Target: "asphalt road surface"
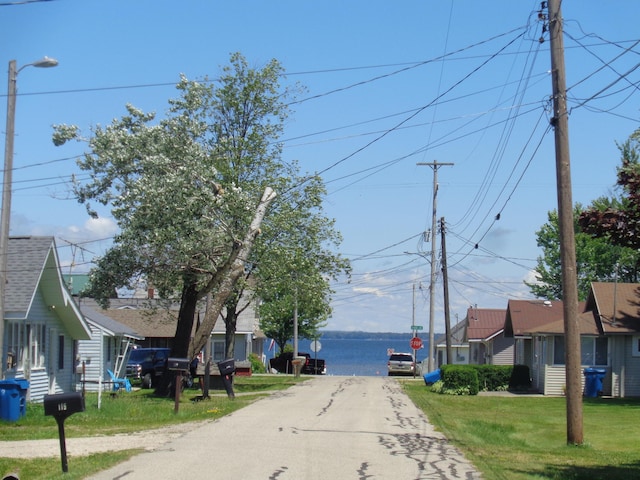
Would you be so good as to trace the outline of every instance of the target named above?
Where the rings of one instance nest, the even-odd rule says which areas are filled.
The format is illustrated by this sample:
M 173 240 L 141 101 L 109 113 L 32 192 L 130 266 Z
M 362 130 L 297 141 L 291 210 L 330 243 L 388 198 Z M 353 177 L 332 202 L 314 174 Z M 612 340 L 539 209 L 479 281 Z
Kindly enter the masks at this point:
M 164 444 L 154 451 L 142 453 L 115 467 L 91 477 L 95 480 L 174 479 L 191 478 L 252 480 L 377 479 L 480 479 L 480 474 L 442 435 L 434 430 L 423 413 L 412 404 L 395 379 L 386 377 L 356 377 L 324 376 L 314 378 L 282 392 L 275 393 L 225 417 L 199 426 L 193 430 Z

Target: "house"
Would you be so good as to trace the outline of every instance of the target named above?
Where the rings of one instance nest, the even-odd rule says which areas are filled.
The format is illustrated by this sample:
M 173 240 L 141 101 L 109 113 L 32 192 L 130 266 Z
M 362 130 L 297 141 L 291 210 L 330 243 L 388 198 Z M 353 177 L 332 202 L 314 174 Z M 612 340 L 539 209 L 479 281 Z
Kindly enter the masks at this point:
M 136 345 L 143 347 L 171 348 L 176 331 L 177 323 L 177 310 L 160 307 L 156 309 L 149 308 L 159 301 L 154 298 L 121 298 L 110 300 L 110 308 L 102 309 L 92 299 L 81 299 L 81 306 L 89 305 L 99 313 L 129 328 L 142 338 L 136 341 Z M 258 320 L 254 310 L 251 305 L 239 315 L 236 327 L 234 350 L 236 361 L 247 361 L 249 354 L 254 353 L 260 357 L 263 353 L 265 335 L 258 329 Z M 225 325 L 222 319 L 218 319 L 211 334 L 209 349 L 214 363 L 225 360 Z M 202 318 L 205 312 L 200 312 Z M 151 290 L 148 296 L 152 297 Z
M 474 307 L 470 307 L 467 312 L 466 323 L 466 333 L 465 340 L 469 346 L 469 364 L 513 365 L 514 357 L 514 339 L 505 337 L 504 330 L 506 309 L 481 309 Z
M 26 397 L 28 401 L 39 402 L 48 394 L 71 392 L 76 388 L 75 362 L 78 351 L 78 341 L 90 339 L 91 332 L 72 296 L 66 287 L 61 274 L 54 237 L 11 237 L 8 242 L 7 279 L 5 295 L 4 334 L 2 366 L 5 379 L 24 378 L 30 382 Z
M 619 397 L 640 397 L 640 283 L 615 283 L 593 282 L 587 300 L 583 317 L 595 322 L 602 337 L 595 338 L 591 345 L 582 343 L 582 351 L 583 363 L 604 367 L 608 371 L 603 383 L 603 394 Z
M 130 351 L 135 343 L 143 340 L 145 338 L 129 327 L 103 314 L 87 305 L 81 304 L 80 309 L 91 331 L 91 339 L 78 341 L 78 356 L 81 378 L 85 390 L 96 391 L 103 385 L 105 389 L 110 389 L 112 385 L 103 382 L 110 380 L 107 370 L 114 372 L 116 376 L 121 378 L 125 376 L 126 362 Z
M 514 337 L 515 343 L 514 359 L 516 363 L 529 366 L 532 380 L 532 388 L 546 395 L 563 395 L 566 386 L 564 320 L 563 301 L 523 300 L 509 300 L 505 325 L 505 335 Z M 605 334 L 597 312 L 597 300 L 593 289 L 590 294 L 590 301 L 578 303 L 578 327 L 581 339 L 581 363 L 583 367 L 598 367 L 607 369 L 607 380 L 603 384 L 603 394 L 611 396 L 611 365 L 613 341 L 609 333 Z M 621 364 L 615 368 L 624 370 Z M 605 299 L 600 295 L 600 300 Z
M 436 364 L 438 368 L 445 363 L 456 364 L 469 364 L 469 344 L 465 341 L 466 331 L 466 319 L 457 323 L 450 330 L 452 354 L 452 358 L 447 362 L 446 341 L 446 337 L 444 334 L 436 339 Z M 423 373 L 427 370 L 426 365 L 423 365 Z M 427 362 L 426 358 L 423 363 Z

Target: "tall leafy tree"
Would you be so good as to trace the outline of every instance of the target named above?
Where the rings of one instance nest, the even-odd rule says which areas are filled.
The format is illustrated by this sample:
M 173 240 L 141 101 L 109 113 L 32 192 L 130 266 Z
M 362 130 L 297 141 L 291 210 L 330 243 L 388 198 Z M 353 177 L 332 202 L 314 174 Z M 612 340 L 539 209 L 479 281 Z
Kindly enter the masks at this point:
M 74 188 L 79 202 L 84 203 L 90 215 L 97 215 L 92 202 L 108 205 L 121 230 L 111 247 L 91 272 L 92 294 L 106 303 L 114 288 L 131 286 L 140 278 L 157 287 L 162 298 L 179 302 L 178 326 L 172 354 L 190 358 L 203 347 L 224 304 L 245 272 L 245 266 L 266 211 L 281 183 L 277 178 L 289 176 L 289 166 L 280 160 L 281 146 L 276 142 L 289 111 L 286 102 L 292 92 L 279 86 L 283 68 L 274 59 L 260 70 L 250 69 L 241 54 L 233 54 L 218 83 L 190 81 L 183 77 L 177 86 L 180 96 L 170 101 L 166 115 L 161 119 L 128 105 L 126 115 L 105 127 L 95 126 L 88 138 L 82 137 L 77 126 L 56 125 L 53 140 L 59 145 L 71 139 L 87 141 L 88 151 L 78 162 L 80 169 L 88 173 L 88 181 L 77 180 Z M 191 338 L 197 303 L 210 293 L 212 301 L 192 343 Z
M 574 212 L 576 252 L 576 269 L 578 281 L 578 294 L 580 300 L 585 300 L 589 292 L 590 284 L 595 281 L 610 281 L 617 277 L 623 281 L 633 281 L 637 276 L 637 263 L 639 257 L 635 250 L 610 244 L 605 239 L 595 238 L 588 234 L 581 232 L 578 225 L 578 220 L 582 212 L 583 208 L 579 204 L 574 207 Z M 541 227 L 536 233 L 538 246 L 542 249 L 543 254 L 538 258 L 535 270 L 536 282 L 529 283 L 525 282 L 535 296 L 546 299 L 559 300 L 563 299 L 562 288 L 562 280 L 560 260 L 560 243 L 557 210 L 548 213 L 548 222 Z M 600 202 L 606 201 L 600 198 Z

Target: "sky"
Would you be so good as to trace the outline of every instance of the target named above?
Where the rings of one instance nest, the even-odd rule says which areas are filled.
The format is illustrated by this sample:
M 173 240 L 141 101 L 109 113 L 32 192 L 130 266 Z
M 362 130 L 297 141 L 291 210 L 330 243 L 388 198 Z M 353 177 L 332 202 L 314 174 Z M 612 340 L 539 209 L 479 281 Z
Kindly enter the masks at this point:
M 320 172 L 328 190 L 323 210 L 344 237 L 338 251 L 352 262 L 352 276 L 333 283 L 332 314 L 326 329 L 411 333 L 411 325 L 444 332 L 444 308 L 440 226 L 436 230 L 433 301 L 430 294 L 433 215 L 444 221 L 451 324 L 464 319 L 468 308 L 506 308 L 509 299 L 533 298 L 523 281 L 531 280 L 538 255 L 535 235 L 557 204 L 554 134 L 551 126 L 551 87 L 549 38 L 538 16 L 540 1 L 423 1 L 341 0 L 311 1 L 119 0 L 0 0 L 0 66 L 15 58 L 19 67 L 10 235 L 54 235 L 64 273 L 89 271 L 92 259 L 104 253 L 117 229 L 107 209 L 94 221 L 70 195 L 70 177 L 79 172 L 74 159 L 86 150 L 82 142 L 55 148 L 51 140 L 53 124 L 74 124 L 86 133 L 125 114 L 125 104 L 164 115 L 181 74 L 192 80 L 215 79 L 233 52 L 240 52 L 255 69 L 276 58 L 286 71 L 281 85 L 304 87 L 284 128 L 283 158 L 298 161 L 303 172 Z M 610 2 L 607 6 L 593 0 L 563 1 L 565 55 L 573 202 L 585 204 L 613 192 L 620 156 L 617 146 L 639 127 L 640 3 L 634 0 Z M 59 66 L 45 70 L 28 66 L 45 55 L 57 59 Z M 6 94 L 2 95 L 0 129 L 5 133 Z M 434 196 L 434 162 L 444 164 L 437 167 L 437 192 Z M 7 77 L 0 78 L 0 92 L 7 92 Z

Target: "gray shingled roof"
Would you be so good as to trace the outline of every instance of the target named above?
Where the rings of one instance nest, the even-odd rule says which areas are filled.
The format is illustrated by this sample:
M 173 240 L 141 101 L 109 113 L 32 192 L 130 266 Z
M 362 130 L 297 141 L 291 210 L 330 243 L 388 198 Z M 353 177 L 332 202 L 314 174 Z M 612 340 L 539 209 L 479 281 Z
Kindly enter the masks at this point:
M 6 312 L 17 312 L 24 313 L 28 311 L 50 252 L 54 245 L 52 237 L 10 237 L 8 244 L 7 284 L 5 294 L 6 304 L 5 308 Z
M 7 273 L 7 283 L 5 293 L 5 319 L 27 319 L 31 314 L 31 309 L 37 294 L 41 295 L 47 307 L 52 310 L 66 329 L 67 333 L 74 339 L 90 339 L 90 330 L 80 311 L 65 286 L 60 271 L 54 237 L 44 237 L 30 236 L 28 237 L 11 237 L 8 242 Z
M 130 327 L 119 322 L 108 316 L 101 313 L 86 305 L 80 305 L 80 309 L 85 318 L 107 331 L 116 336 L 125 336 L 140 340 L 145 338 L 140 334 Z

